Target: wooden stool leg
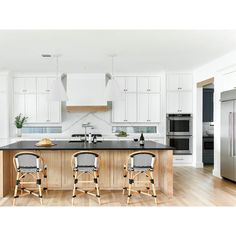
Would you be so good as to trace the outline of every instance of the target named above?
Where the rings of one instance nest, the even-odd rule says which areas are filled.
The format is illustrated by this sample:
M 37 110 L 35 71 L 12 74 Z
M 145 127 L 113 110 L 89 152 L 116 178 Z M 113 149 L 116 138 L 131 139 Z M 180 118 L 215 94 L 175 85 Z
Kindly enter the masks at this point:
M 155 185 L 153 175 L 153 171 L 148 172 L 150 173 L 150 182 L 152 186 L 153 195 L 152 195 L 154 198 L 156 205 L 157 203 L 157 199 Z
M 94 180 L 96 191 L 96 196 L 98 200 L 99 206 L 101 203 L 100 198 L 99 185 L 98 184 L 97 171 L 93 171 L 94 176 Z
M 46 194 L 48 194 L 48 184 L 47 171 L 47 167 L 45 167 L 44 170 L 43 174 L 45 187 L 44 186 L 44 190 L 46 191 Z
M 72 201 L 72 205 L 74 205 L 74 199 L 76 196 L 76 185 L 78 181 L 77 176 L 78 172 L 76 170 L 74 173 L 74 183 L 73 188 Z
M 125 190 L 127 190 L 126 184 L 127 180 L 127 170 L 126 165 L 124 165 L 124 169 L 123 178 L 124 176 L 123 181 L 123 196 L 125 194 Z
M 131 171 L 127 172 L 129 173 L 129 180 L 128 193 L 127 204 L 131 203 L 130 202 L 131 196 L 132 196 L 131 192 L 132 188 L 133 181 L 134 183 L 133 176 L 133 172 Z
M 39 171 L 37 171 L 36 175 L 37 179 L 37 183 L 36 181 L 38 187 L 40 202 L 41 206 L 43 203 L 42 197 L 42 193 L 41 180 Z
M 16 181 L 14 193 L 13 206 L 15 206 L 16 202 L 16 198 L 20 197 L 18 195 L 18 186 L 20 183 L 20 178 L 19 180 L 20 176 L 20 172 L 17 172 Z

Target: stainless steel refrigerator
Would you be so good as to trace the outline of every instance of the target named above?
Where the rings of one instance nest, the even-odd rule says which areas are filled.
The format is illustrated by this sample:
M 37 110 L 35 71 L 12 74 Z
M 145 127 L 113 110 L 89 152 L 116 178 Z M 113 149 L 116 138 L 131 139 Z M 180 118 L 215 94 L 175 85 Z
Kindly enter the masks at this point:
M 231 180 L 236 181 L 236 141 L 235 137 L 236 133 L 236 89 L 234 90 L 226 91 L 221 93 L 221 176 Z

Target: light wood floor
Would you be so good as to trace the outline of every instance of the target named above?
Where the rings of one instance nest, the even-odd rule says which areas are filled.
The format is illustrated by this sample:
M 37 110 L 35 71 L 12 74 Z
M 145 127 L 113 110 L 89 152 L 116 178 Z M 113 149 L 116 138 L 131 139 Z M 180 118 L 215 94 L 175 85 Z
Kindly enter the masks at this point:
M 197 169 L 190 167 L 174 167 L 174 196 L 172 199 L 168 199 L 164 194 L 158 192 L 158 206 L 236 206 L 236 184 L 229 181 L 220 179 L 212 176 L 212 167 L 206 167 L 202 169 Z M 49 191 L 48 195 L 44 195 L 44 206 L 71 206 L 71 199 L 72 191 Z M 101 206 L 126 206 L 127 195 L 122 195 L 122 191 L 101 191 Z M 133 195 L 130 206 L 154 206 L 154 200 L 150 197 L 142 195 Z M 75 199 L 75 206 L 98 206 L 97 201 L 93 196 L 83 195 L 79 199 Z M 17 198 L 17 206 L 39 206 L 39 200 L 33 196 L 25 196 L 27 197 Z M 13 195 L 11 194 L 3 198 L 0 198 L 0 206 L 12 206 Z

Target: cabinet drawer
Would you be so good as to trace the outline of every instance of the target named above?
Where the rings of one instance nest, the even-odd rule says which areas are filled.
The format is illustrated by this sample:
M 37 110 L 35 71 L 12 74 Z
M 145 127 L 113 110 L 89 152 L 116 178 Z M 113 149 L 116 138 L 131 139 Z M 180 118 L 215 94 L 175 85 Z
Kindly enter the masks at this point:
M 187 164 L 193 163 L 192 162 L 192 155 L 174 155 L 173 158 L 174 163 Z

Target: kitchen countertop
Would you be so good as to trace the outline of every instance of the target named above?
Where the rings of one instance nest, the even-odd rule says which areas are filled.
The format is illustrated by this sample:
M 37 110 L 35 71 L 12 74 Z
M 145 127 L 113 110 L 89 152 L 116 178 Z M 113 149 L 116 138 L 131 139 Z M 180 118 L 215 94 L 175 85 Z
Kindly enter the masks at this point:
M 1 147 L 0 146 L 0 150 L 173 150 L 173 148 L 153 141 L 145 141 L 145 145 L 144 146 L 140 146 L 138 142 L 130 141 L 104 141 L 94 144 L 75 142 L 70 143 L 67 141 L 55 141 L 53 142 L 57 145 L 50 147 L 39 147 L 35 146 L 36 141 L 21 141 L 14 143 Z

